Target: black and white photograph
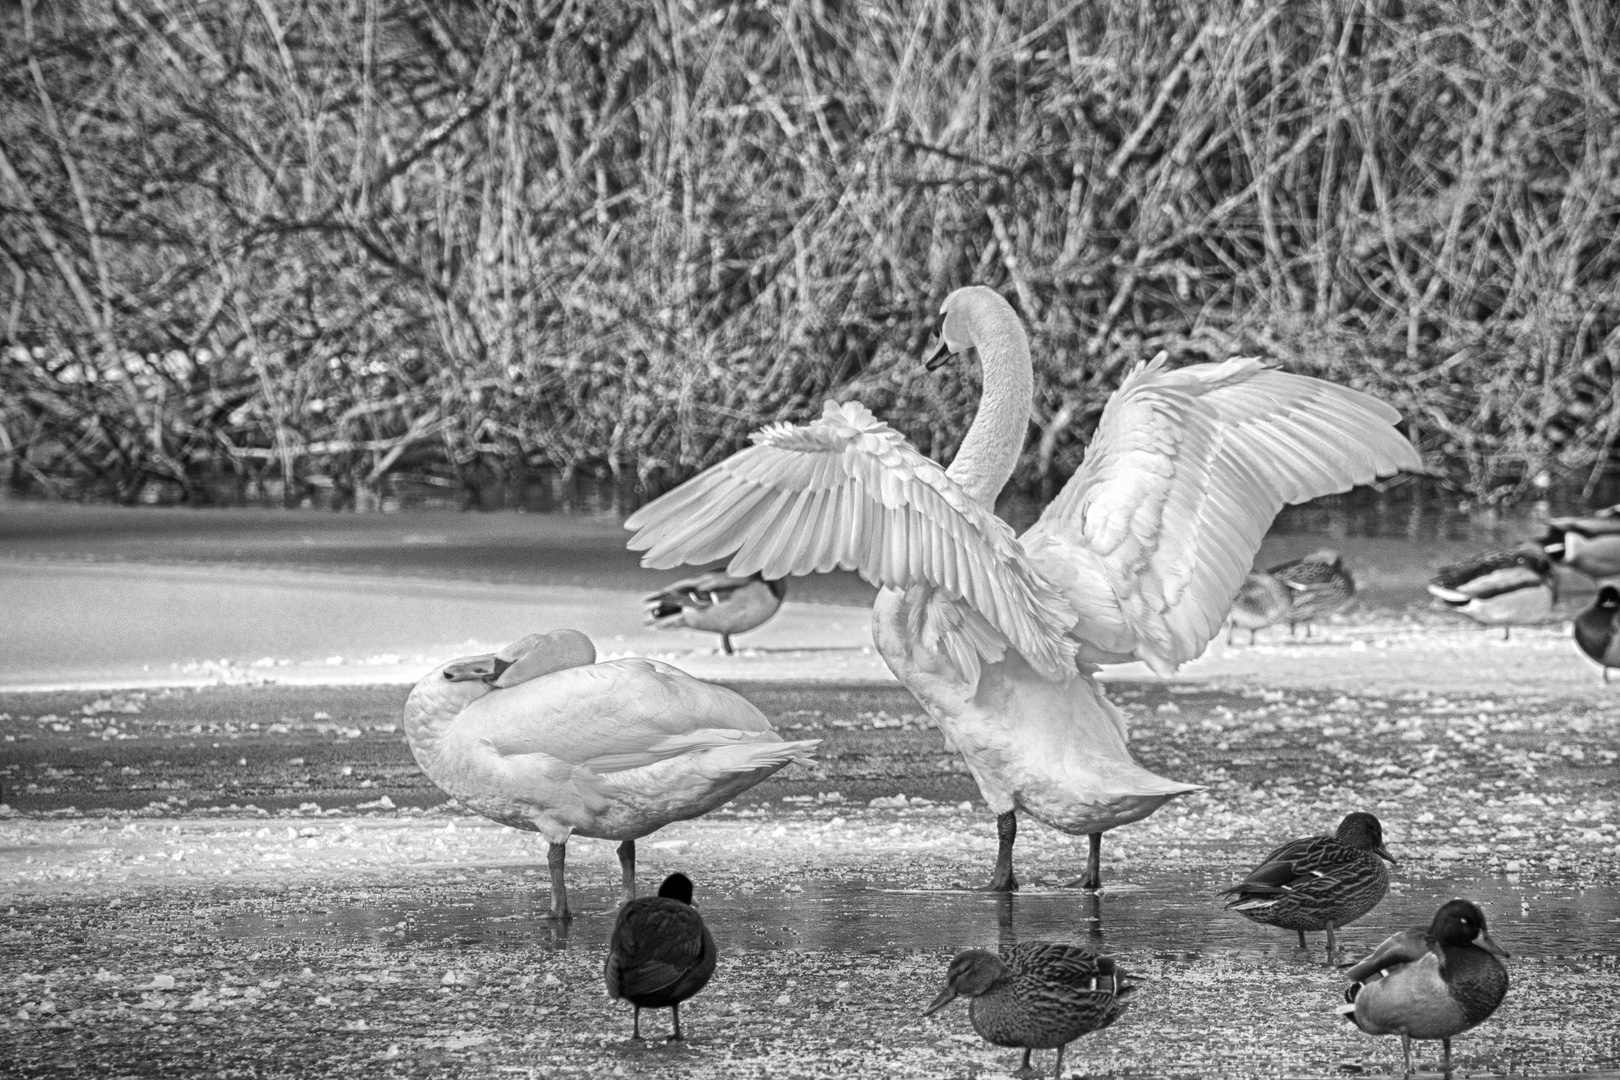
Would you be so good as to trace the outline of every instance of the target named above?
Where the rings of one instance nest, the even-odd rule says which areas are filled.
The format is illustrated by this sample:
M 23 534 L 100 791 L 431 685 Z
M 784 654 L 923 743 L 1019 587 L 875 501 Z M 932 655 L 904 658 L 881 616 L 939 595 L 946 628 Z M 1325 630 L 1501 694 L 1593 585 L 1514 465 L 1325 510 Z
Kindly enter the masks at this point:
M 1620 139 L 1620 5 L 1585 0 L 0 0 L 0 1078 L 205 1080 L 767 1080 L 1237 1077 L 1620 1080 Z

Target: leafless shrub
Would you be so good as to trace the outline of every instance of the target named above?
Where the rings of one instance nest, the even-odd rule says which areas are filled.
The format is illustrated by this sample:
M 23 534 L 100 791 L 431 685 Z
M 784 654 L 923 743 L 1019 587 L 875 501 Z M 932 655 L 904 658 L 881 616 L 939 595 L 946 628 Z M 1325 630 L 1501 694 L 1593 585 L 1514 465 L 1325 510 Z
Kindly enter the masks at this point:
M 953 452 L 967 415 L 968 388 L 927 379 L 912 362 L 948 289 L 980 280 L 1006 290 L 1030 322 L 1039 365 L 1037 431 L 1016 482 L 1038 492 L 1072 472 L 1106 394 L 1134 362 L 1165 348 L 1185 361 L 1251 352 L 1374 392 L 1401 407 L 1426 458 L 1481 497 L 1500 497 L 1540 471 L 1598 477 L 1620 436 L 1620 19 L 1605 0 L 1548 5 L 1490 0 L 1171 0 L 971 4 L 942 0 L 601 3 L 254 0 L 26 2 L 1 14 L 0 241 L 6 356 L 0 363 L 0 455 L 14 487 L 68 495 L 196 484 L 221 472 L 286 491 L 333 484 L 362 503 L 392 471 L 462 484 L 548 465 L 668 485 L 731 452 L 760 423 L 815 414 L 825 396 L 861 394 L 936 456 Z

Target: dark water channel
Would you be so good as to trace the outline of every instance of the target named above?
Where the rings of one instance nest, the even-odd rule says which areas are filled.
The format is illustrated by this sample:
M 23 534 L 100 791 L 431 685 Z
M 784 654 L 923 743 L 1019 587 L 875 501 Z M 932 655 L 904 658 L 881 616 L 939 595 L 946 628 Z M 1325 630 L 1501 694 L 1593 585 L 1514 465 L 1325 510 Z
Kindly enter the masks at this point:
M 1101 949 L 1145 951 L 1164 959 L 1189 961 L 1210 958 L 1322 961 L 1322 935 L 1309 935 L 1310 954 L 1299 951 L 1294 933 L 1256 925 L 1224 910 L 1216 893 L 1230 881 L 1224 872 L 1154 876 L 1135 873 L 1098 895 L 1055 887 L 1029 886 L 1013 896 L 824 880 L 803 880 L 801 892 L 735 890 L 699 897 L 700 910 L 723 948 L 822 950 L 841 952 L 950 952 L 970 947 L 1001 948 L 1026 940 L 1092 941 Z M 335 907 L 326 912 L 227 916 L 210 931 L 228 939 L 283 939 L 313 946 L 369 941 L 418 948 L 481 946 L 601 948 L 613 926 L 612 898 L 603 889 L 570 889 L 577 917 L 564 927 L 540 917 L 546 901 L 541 877 L 529 877 L 524 888 L 493 890 L 475 899 L 418 906 Z M 1389 932 L 1428 922 L 1439 903 L 1463 895 L 1482 904 L 1494 939 L 1516 957 L 1609 965 L 1620 963 L 1620 887 L 1543 878 L 1533 882 L 1488 875 L 1409 879 L 1365 919 L 1340 934 L 1346 958 L 1369 951 Z

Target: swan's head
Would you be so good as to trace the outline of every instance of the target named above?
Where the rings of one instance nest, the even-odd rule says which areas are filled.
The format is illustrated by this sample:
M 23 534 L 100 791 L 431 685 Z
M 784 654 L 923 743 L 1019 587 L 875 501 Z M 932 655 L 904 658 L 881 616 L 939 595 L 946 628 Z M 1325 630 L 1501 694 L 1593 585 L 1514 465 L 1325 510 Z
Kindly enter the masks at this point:
M 1023 329 L 1011 305 L 998 293 L 988 287 L 974 285 L 954 290 L 945 300 L 940 309 L 937 330 L 938 342 L 924 363 L 929 371 L 936 370 L 956 354 L 970 348 L 979 346 L 994 336 L 1011 334 L 1023 339 Z
M 442 670 L 443 679 L 452 682 L 480 681 L 496 688 L 505 688 L 560 670 L 595 663 L 595 648 L 588 636 L 576 630 L 561 629 L 545 634 L 530 634 L 494 653 L 459 659 L 448 664 Z

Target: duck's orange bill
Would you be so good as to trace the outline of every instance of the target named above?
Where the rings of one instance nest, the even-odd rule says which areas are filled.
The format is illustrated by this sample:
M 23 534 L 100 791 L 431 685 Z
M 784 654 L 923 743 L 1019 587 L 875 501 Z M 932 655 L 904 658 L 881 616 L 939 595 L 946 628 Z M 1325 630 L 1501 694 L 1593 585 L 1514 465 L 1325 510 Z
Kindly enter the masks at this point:
M 938 1011 L 957 997 L 955 988 L 947 987 L 932 1002 L 922 1015 L 926 1017 Z

